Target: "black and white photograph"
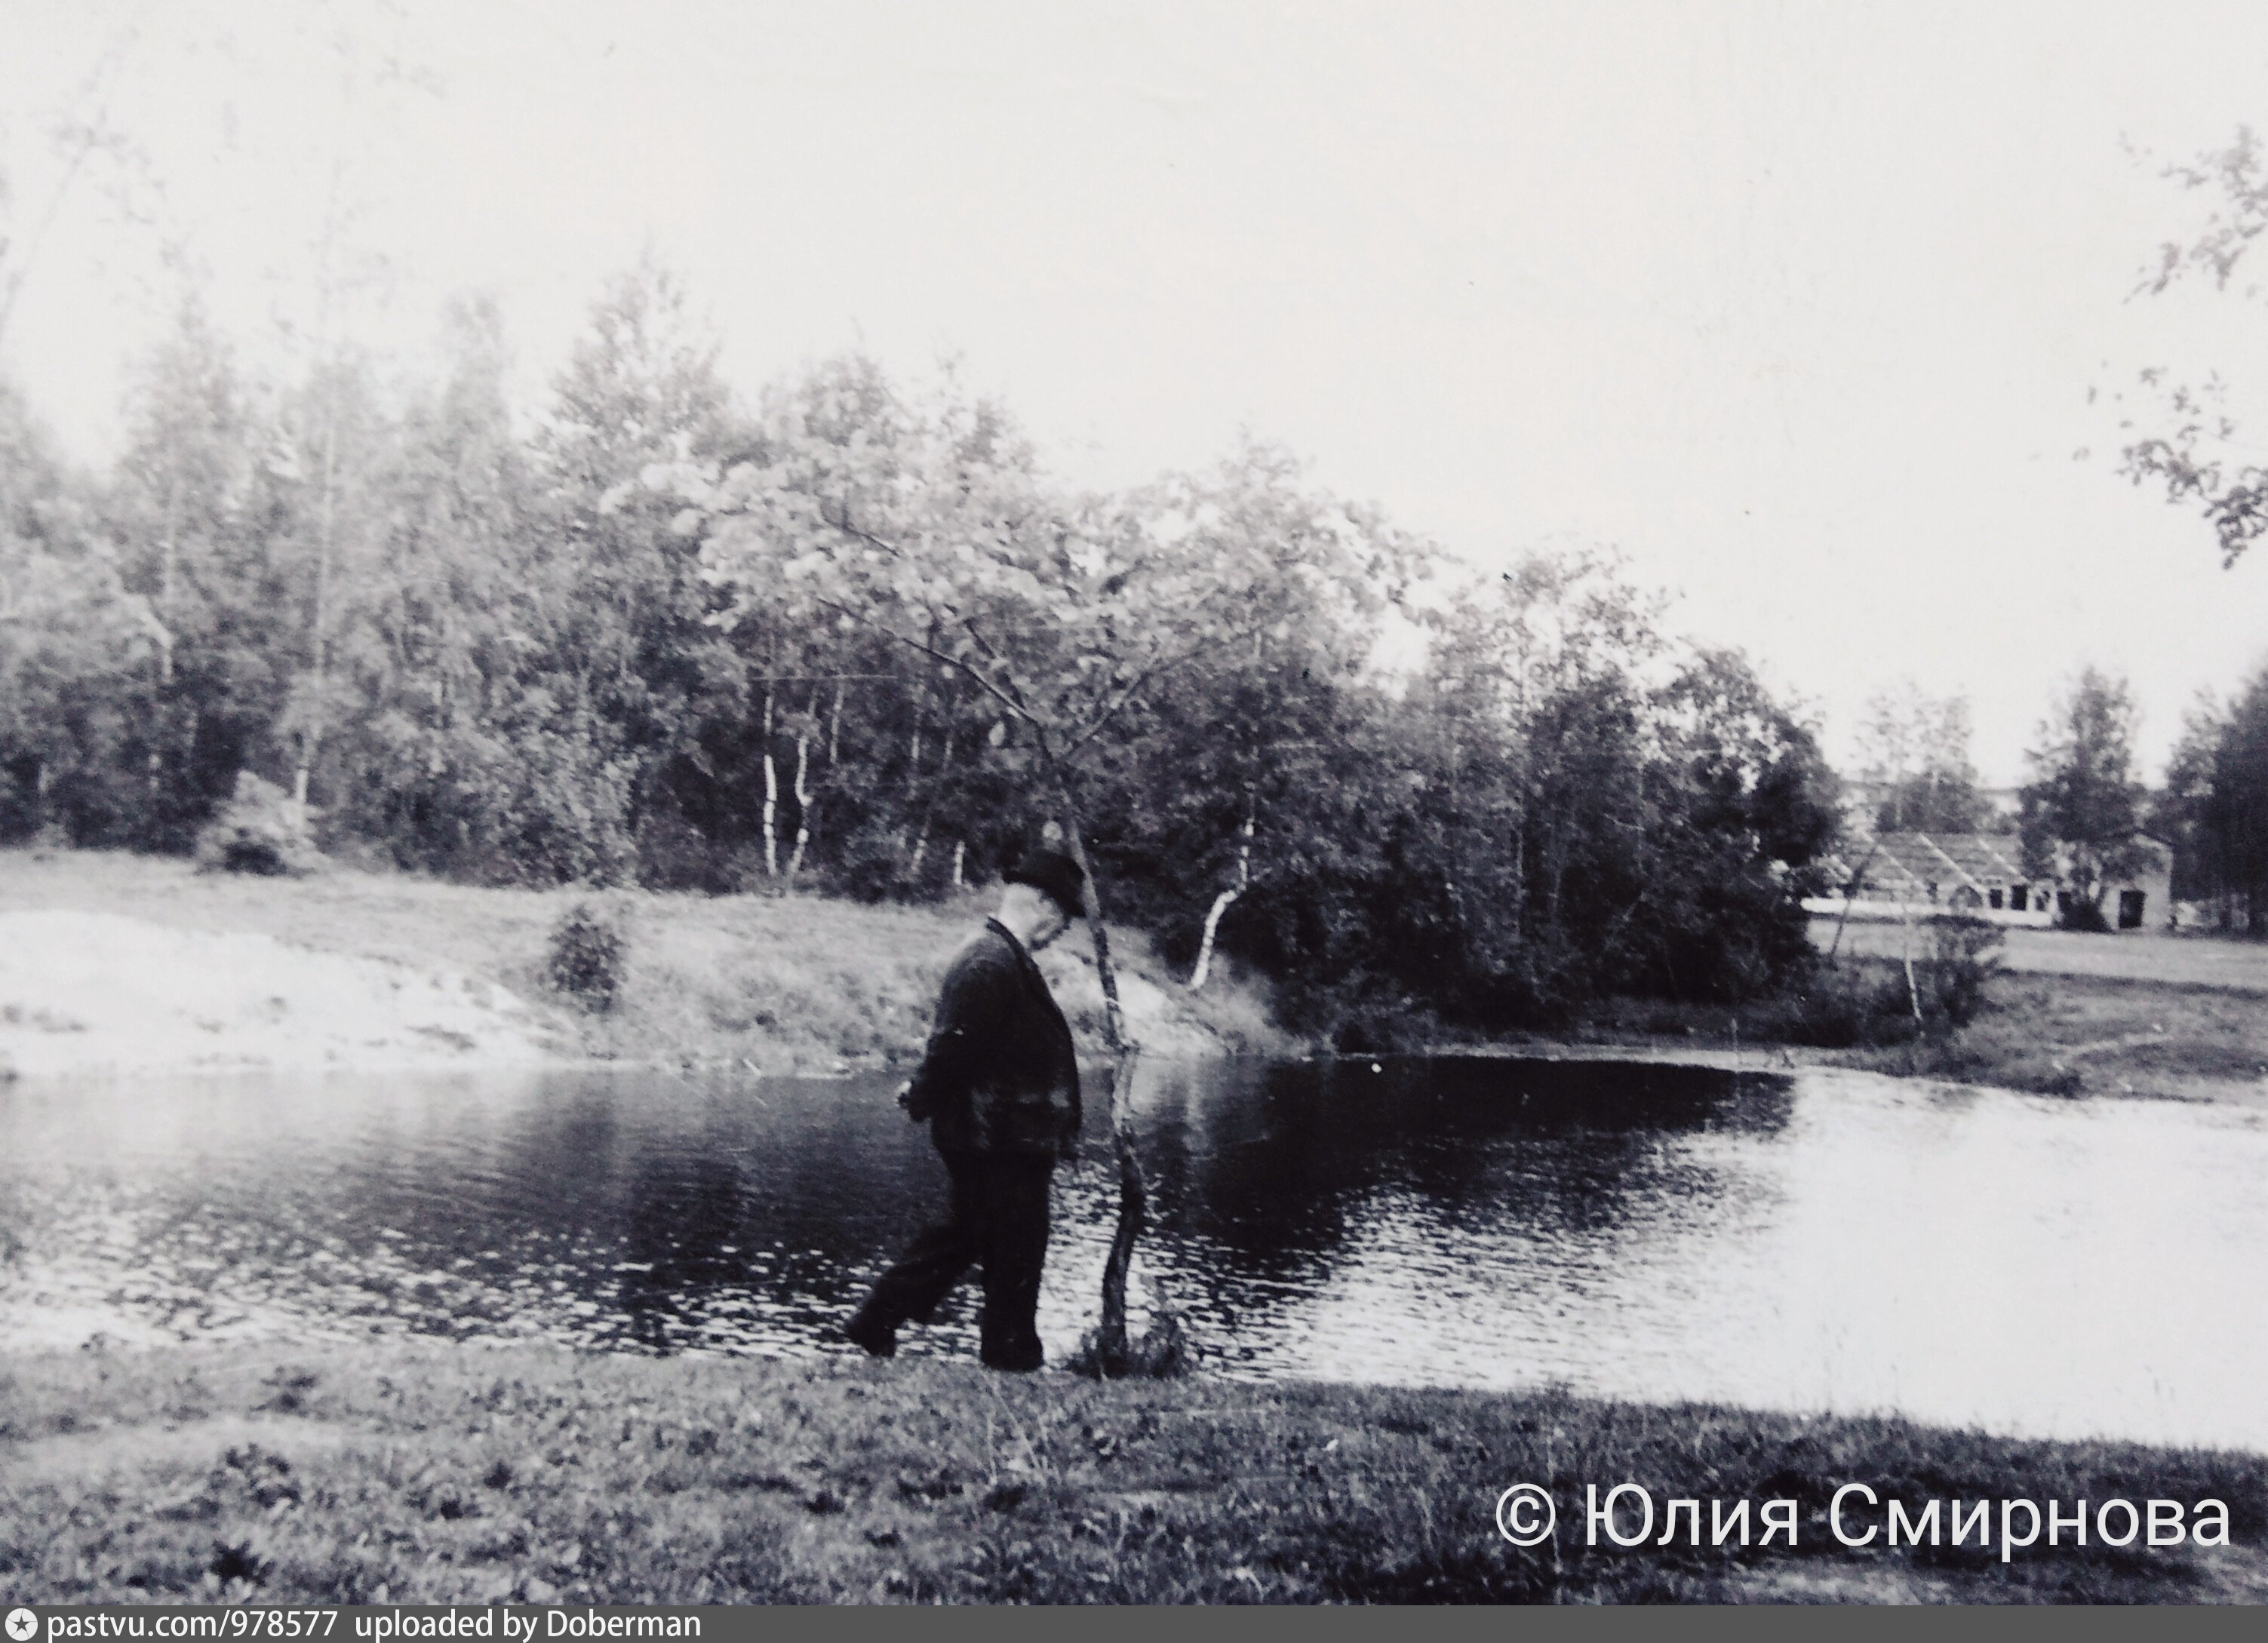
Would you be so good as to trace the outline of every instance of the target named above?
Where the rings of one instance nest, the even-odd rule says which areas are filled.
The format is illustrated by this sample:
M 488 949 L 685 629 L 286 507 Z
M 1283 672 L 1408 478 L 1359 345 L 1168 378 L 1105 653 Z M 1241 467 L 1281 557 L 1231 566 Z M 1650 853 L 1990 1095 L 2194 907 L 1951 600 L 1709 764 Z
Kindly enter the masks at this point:
M 0 1604 L 9 1643 L 144 1634 L 306 1639 L 738 1638 L 765 1604 L 2263 1604 L 2268 1578 L 2268 11 L 2228 0 L 0 0 Z

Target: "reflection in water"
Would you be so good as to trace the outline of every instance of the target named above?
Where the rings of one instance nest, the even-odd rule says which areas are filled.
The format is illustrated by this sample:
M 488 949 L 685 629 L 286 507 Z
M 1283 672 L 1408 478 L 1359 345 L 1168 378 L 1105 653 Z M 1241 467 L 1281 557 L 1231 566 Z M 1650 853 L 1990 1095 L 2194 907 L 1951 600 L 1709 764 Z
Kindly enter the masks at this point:
M 2036 1433 L 2098 1433 L 2268 1447 L 2268 1411 L 2248 1382 L 2268 1346 L 2268 1122 L 2250 1109 L 2151 1103 L 2069 1103 L 1818 1072 L 1786 1079 L 1615 1064 L 1395 1060 L 1152 1067 L 1139 1094 L 1143 1145 L 1159 1185 L 1158 1223 L 1138 1264 L 1182 1308 L 1211 1366 L 1223 1373 L 1513 1387 L 1557 1380 L 1602 1395 L 1906 1411 Z M 332 1337 L 396 1330 L 650 1351 L 809 1352 L 939 1200 L 943 1171 L 890 1102 L 893 1082 L 691 1079 L 641 1072 L 452 1079 L 245 1081 L 0 1092 L 0 1339 L 19 1345 L 239 1334 Z M 1114 1204 L 1101 1100 L 1094 1101 L 1087 1163 L 1061 1177 L 1042 1331 L 1059 1355 L 1089 1319 Z M 974 1292 L 966 1289 L 908 1350 L 973 1352 Z

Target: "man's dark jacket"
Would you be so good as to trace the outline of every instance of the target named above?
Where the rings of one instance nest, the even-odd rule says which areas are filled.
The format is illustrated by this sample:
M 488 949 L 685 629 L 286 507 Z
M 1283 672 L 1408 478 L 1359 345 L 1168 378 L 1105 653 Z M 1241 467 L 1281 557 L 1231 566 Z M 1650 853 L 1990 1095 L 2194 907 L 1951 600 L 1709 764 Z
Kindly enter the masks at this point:
M 996 919 L 990 919 L 959 950 L 947 970 L 923 1063 L 902 1098 L 911 1117 L 932 1120 L 933 1142 L 941 1151 L 983 1153 L 1067 1154 L 1077 1140 L 1081 1116 L 1079 1081 L 1071 1033 L 1032 957 L 1011 932 Z

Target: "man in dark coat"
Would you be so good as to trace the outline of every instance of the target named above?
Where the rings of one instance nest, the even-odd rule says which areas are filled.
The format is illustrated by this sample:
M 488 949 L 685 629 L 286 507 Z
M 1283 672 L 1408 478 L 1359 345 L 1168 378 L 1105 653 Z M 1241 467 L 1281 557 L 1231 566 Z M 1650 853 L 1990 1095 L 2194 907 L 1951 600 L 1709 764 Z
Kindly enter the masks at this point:
M 1031 954 L 1055 939 L 1082 910 L 1083 873 L 1061 852 L 1040 850 L 1009 873 L 998 911 L 961 947 L 946 973 L 922 1065 L 898 1098 L 911 1119 L 928 1121 L 950 1183 L 947 1219 L 921 1233 L 844 1328 L 844 1335 L 873 1356 L 891 1356 L 901 1324 L 926 1318 L 971 1264 L 982 1265 L 984 1289 L 981 1358 L 987 1366 L 1005 1370 L 1036 1370 L 1044 1358 L 1034 1320 L 1049 1229 L 1049 1190 L 1054 1165 L 1073 1154 L 1081 1121 L 1079 1081 L 1071 1034 Z

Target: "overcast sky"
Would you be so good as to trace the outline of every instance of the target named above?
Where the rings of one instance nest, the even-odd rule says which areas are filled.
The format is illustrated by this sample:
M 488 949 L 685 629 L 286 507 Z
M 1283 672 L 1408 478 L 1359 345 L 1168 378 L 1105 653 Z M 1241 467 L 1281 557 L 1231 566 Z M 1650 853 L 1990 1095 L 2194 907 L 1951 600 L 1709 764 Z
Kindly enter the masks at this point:
M 2204 523 L 2117 476 L 2118 392 L 2146 365 L 2221 370 L 2268 404 L 2268 308 L 2205 291 L 2129 299 L 2157 244 L 2193 230 L 2204 206 L 2159 173 L 2268 114 L 2268 7 L 2222 5 L 1284 4 L 761 4 L 684 0 L 413 0 L 405 4 L 0 0 L 0 116 L 19 232 L 42 210 L 55 176 L 41 127 L 95 85 L 164 189 L 158 222 L 191 248 L 214 310 L 255 365 L 288 360 L 278 320 L 306 317 L 327 200 L 352 208 L 346 239 L 388 258 L 392 278 L 357 298 L 353 323 L 372 344 L 413 359 L 451 292 L 483 288 L 500 297 L 533 403 L 604 277 L 649 249 L 686 274 L 744 388 L 851 344 L 912 375 L 948 352 L 1015 405 L 1067 477 L 1113 484 L 1211 460 L 1245 427 L 1307 458 L 1317 478 L 1485 564 L 1555 541 L 1618 544 L 1645 579 L 1681 590 L 1680 625 L 1749 654 L 1820 710 L 1837 755 L 1867 692 L 1903 674 L 1971 696 L 1985 776 L 2012 781 L 2049 692 L 2084 659 L 2133 679 L 2154 767 L 2198 687 L 2228 688 L 2268 655 L 2268 549 L 2225 572 Z M 107 167 L 92 167 L 64 198 L 0 354 L 71 450 L 99 460 L 116 437 L 122 367 L 171 307 L 154 229 L 120 218 Z M 377 89 L 366 71 L 390 48 L 429 84 Z M 331 40 L 351 34 L 364 73 L 347 96 Z

